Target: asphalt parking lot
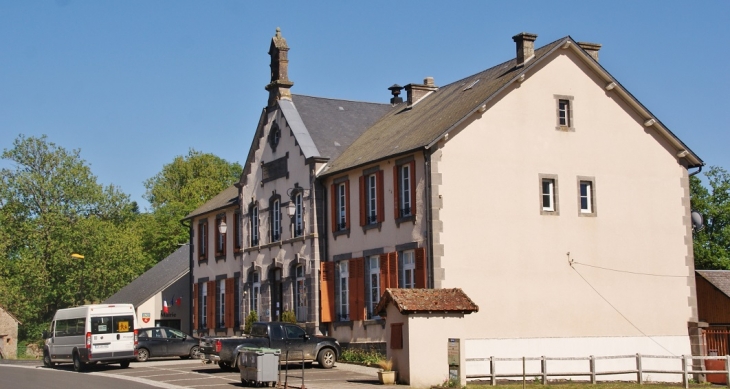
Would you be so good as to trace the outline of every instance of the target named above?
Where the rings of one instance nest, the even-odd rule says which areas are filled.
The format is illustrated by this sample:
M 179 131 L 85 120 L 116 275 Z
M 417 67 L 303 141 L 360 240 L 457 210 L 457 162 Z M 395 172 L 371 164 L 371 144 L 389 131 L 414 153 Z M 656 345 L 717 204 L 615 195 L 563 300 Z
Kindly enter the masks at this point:
M 243 387 L 238 370 L 230 372 L 221 370 L 217 365 L 207 364 L 194 360 L 166 359 L 132 363 L 128 369 L 120 369 L 118 365 L 102 366 L 90 366 L 88 370 L 89 374 L 113 376 L 117 378 L 136 382 L 150 384 L 160 388 L 174 389 L 179 388 L 194 388 L 215 389 Z M 281 371 L 281 379 L 282 383 L 286 380 L 289 388 L 301 388 L 303 383 L 306 389 L 365 389 L 373 387 L 383 387 L 377 382 L 377 368 L 339 363 L 332 369 L 321 369 L 315 364 L 308 364 L 302 369 L 302 364 L 295 364 L 289 365 L 288 375 L 284 366 Z M 70 365 L 60 365 L 60 369 L 71 369 Z M 402 384 L 399 388 L 409 388 Z

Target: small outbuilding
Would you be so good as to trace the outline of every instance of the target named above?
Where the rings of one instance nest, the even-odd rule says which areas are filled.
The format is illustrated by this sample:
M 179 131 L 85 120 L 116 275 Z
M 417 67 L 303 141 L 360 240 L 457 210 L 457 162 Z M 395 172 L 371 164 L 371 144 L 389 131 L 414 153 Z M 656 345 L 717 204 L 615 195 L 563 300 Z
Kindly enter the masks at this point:
M 446 289 L 395 289 L 387 288 L 375 311 L 386 320 L 386 331 L 387 357 L 393 361 L 393 369 L 397 371 L 398 382 L 416 386 L 430 385 L 434 382 L 443 382 L 449 378 L 449 363 L 447 356 L 449 337 L 458 336 L 464 332 L 461 328 L 461 319 L 467 314 L 478 312 L 478 307 L 460 288 Z
M 175 328 L 191 335 L 191 304 L 190 251 L 190 245 L 184 245 L 102 303 L 108 304 L 121 303 L 131 303 L 135 308 L 139 328 L 158 326 L 165 326 Z
M 22 324 L 17 318 L 4 307 L 0 306 L 0 353 L 4 359 L 15 359 L 17 356 L 17 347 L 18 325 Z

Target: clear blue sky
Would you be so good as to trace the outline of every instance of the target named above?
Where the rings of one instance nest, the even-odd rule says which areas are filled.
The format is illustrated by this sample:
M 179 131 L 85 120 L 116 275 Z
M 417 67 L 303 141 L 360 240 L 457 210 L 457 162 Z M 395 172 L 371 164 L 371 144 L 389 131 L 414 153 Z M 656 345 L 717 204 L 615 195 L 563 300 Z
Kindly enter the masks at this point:
M 68 149 L 79 149 L 101 184 L 116 184 L 144 209 L 150 205 L 143 199 L 144 181 L 159 172 L 165 164 L 192 148 L 243 164 L 268 93 L 263 89 L 269 80 L 268 46 L 278 26 L 291 47 L 289 70 L 293 93 L 363 101 L 389 102 L 389 85 L 421 82 L 425 76 L 434 76 L 437 85 L 444 85 L 514 57 L 515 50 L 511 35 L 524 31 L 538 34 L 537 47 L 569 34 L 576 40 L 601 43 L 600 63 L 708 164 L 730 169 L 730 97 L 730 1 L 526 1 L 512 2 L 480 1 L 296 1 L 192 1 L 0 0 L 0 149 L 10 148 L 18 134 L 33 136 L 48 135 L 48 140 Z M 8 161 L 0 161 L 0 167 L 10 167 Z

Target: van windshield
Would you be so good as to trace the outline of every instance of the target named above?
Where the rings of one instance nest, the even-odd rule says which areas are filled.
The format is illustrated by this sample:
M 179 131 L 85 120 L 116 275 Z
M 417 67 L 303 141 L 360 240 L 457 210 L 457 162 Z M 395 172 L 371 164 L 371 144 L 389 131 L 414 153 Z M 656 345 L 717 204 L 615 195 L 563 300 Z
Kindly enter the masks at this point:
M 97 334 L 122 333 L 134 331 L 134 317 L 131 315 L 124 315 L 120 316 L 109 316 L 91 317 L 91 334 Z

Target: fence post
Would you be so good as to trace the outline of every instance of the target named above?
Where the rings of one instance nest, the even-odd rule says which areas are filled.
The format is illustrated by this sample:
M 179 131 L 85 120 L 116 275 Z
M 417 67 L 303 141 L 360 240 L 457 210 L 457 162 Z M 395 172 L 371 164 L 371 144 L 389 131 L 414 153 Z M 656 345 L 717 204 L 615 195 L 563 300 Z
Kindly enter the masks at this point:
M 688 372 L 687 365 L 687 360 L 686 355 L 682 355 L 682 359 L 681 357 L 683 368 L 682 367 L 683 375 L 683 380 L 684 388 L 687 389 L 689 388 Z
M 589 363 L 591 376 L 591 383 L 595 385 L 596 383 L 596 376 L 595 361 L 595 357 L 592 355 L 591 354 Z
M 725 365 L 727 384 L 729 388 L 730 386 L 730 355 L 726 355 L 726 361 Z
M 547 361 L 545 356 L 541 356 L 541 362 L 542 380 L 542 384 L 545 385 L 547 384 Z
M 640 385 L 644 384 L 643 383 L 643 377 L 642 379 L 643 373 L 641 356 L 638 352 L 636 355 L 636 359 L 637 379 L 637 383 Z
M 492 386 L 496 386 L 496 380 L 495 361 L 493 356 L 490 356 L 490 368 L 491 380 L 491 384 Z

